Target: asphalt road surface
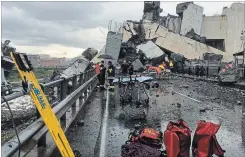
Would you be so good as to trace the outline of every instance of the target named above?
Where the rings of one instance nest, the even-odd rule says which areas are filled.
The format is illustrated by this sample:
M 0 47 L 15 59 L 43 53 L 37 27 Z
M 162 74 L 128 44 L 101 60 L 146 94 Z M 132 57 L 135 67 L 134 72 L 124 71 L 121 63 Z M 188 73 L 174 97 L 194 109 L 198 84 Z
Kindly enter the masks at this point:
M 245 116 L 242 116 L 242 109 L 245 110 L 245 106 L 241 105 L 245 103 L 245 92 L 231 87 L 222 87 L 216 84 L 188 79 L 173 77 L 172 78 L 160 81 L 160 88 L 159 97 L 156 97 L 156 89 L 152 89 L 148 91 L 150 98 L 149 106 L 146 105 L 136 108 L 135 103 L 121 105 L 119 101 L 119 89 L 112 93 L 111 91 L 108 96 L 106 91 L 102 92 L 94 92 L 89 103 L 85 107 L 80 117 L 84 122 L 84 126 L 78 126 L 68 131 L 68 137 L 73 149 L 76 149 L 80 151 L 83 157 L 101 156 L 112 157 L 120 157 L 121 146 L 126 142 L 128 135 L 134 128 L 136 124 L 152 127 L 158 130 L 165 131 L 169 121 L 175 121 L 181 118 L 187 122 L 192 132 L 192 138 L 196 128 L 197 120 L 204 120 L 216 123 L 221 123 L 220 129 L 216 135 L 219 143 L 224 150 L 226 150 L 225 157 L 245 157 Z M 132 92 L 135 101 L 137 94 L 137 90 L 134 88 L 128 91 Z M 140 100 L 144 100 L 146 97 L 142 90 Z M 105 102 L 107 97 L 109 97 L 109 102 Z M 200 109 L 206 111 L 201 113 Z

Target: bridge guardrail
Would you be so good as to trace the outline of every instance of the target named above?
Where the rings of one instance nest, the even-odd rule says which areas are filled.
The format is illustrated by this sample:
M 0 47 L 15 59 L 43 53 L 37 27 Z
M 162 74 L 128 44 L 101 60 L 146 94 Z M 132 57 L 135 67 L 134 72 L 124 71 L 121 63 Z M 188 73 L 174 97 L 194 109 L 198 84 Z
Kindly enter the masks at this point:
M 71 77 L 66 79 L 60 79 L 46 84 L 42 84 L 45 93 L 55 88 L 57 89 L 56 96 L 58 96 L 56 101 L 58 105 L 52 106 L 53 110 L 57 117 L 60 121 L 62 129 L 65 131 L 70 127 L 80 110 L 86 102 L 97 84 L 97 77 L 94 70 L 90 70 L 83 73 Z M 18 155 L 20 149 L 20 156 L 50 156 L 56 147 L 49 132 L 42 119 L 38 118 L 37 120 L 30 125 L 25 129 L 19 133 L 19 136 L 21 145 L 19 150 L 19 145 L 18 140 L 16 136 L 7 142 L 2 146 L 2 150 L 1 157 L 19 156 Z M 23 91 L 11 96 L 5 97 L 8 101 L 24 95 Z M 3 103 L 3 100 L 0 101 Z

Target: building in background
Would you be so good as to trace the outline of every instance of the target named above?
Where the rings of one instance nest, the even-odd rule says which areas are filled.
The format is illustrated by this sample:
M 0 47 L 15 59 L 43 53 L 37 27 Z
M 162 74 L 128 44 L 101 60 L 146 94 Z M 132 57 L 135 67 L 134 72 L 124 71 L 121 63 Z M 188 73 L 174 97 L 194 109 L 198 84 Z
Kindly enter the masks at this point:
M 229 7 L 224 7 L 221 15 L 209 16 L 203 16 L 202 24 L 201 35 L 206 37 L 206 44 L 217 48 L 230 54 L 235 54 L 233 53 L 241 52 L 243 49 L 243 43 L 241 39 L 241 34 L 245 29 L 245 4 L 243 3 L 234 3 L 228 8 Z
M 243 49 L 241 37 L 241 32 L 245 30 L 245 3 L 234 3 L 229 7 L 224 7 L 222 12 L 220 15 L 208 16 L 203 15 L 204 10 L 209 8 L 204 8 L 195 4 L 192 2 L 185 2 L 183 3 L 179 3 L 176 7 L 176 13 L 178 16 L 168 14 L 167 16 L 155 16 L 159 17 L 157 23 L 163 26 L 173 33 L 179 34 L 195 40 L 220 50 L 229 54 L 231 58 L 234 53 L 241 52 Z M 151 18 L 142 20 L 146 22 L 149 21 L 154 21 L 151 15 Z M 150 15 L 152 11 L 148 11 Z M 147 3 L 148 4 L 144 6 L 151 5 Z
M 66 58 L 64 57 L 62 58 L 53 58 L 41 59 L 40 61 L 40 65 L 43 67 L 63 67 L 67 65 L 65 65 L 66 61 Z
M 27 55 L 29 60 L 30 60 L 33 67 L 40 67 L 40 60 L 41 60 L 39 55 L 29 54 Z
M 27 55 L 33 66 L 34 67 L 53 67 L 51 68 L 56 67 L 64 67 L 66 63 L 66 59 L 65 57 L 63 58 L 52 58 L 48 55 L 44 54 L 40 54 L 34 55 L 35 54 L 31 54 Z
M 50 55 L 46 54 L 39 54 L 41 60 L 42 59 L 50 59 L 51 58 Z

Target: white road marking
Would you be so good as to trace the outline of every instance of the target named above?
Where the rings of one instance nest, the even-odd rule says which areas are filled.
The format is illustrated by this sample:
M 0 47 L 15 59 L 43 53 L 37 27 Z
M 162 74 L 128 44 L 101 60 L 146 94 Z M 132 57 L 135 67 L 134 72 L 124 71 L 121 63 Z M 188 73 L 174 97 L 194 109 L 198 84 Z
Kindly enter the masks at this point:
M 178 94 L 182 96 L 192 100 L 199 103 L 203 103 L 200 101 L 195 99 L 181 93 L 174 91 L 173 92 Z
M 103 157 L 107 156 L 106 155 L 106 143 L 107 129 L 109 110 L 108 112 L 109 108 L 108 109 L 109 104 L 109 90 L 107 90 L 107 92 L 106 105 L 104 114 L 102 124 L 102 131 L 101 136 L 100 151 L 100 155 L 98 156 Z

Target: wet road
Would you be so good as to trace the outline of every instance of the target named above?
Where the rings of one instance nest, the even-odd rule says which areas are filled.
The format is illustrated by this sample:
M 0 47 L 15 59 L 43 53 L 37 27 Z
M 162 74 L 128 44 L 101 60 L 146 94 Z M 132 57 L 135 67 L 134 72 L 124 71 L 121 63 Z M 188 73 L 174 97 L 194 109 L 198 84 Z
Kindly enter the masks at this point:
M 150 98 L 149 107 L 143 106 L 145 107 L 136 108 L 134 104 L 121 106 L 119 102 L 119 96 L 118 91 L 109 94 L 110 103 L 106 104 L 106 92 L 94 92 L 89 103 L 85 107 L 80 119 L 84 119 L 85 126 L 76 126 L 72 132 L 72 128 L 68 133 L 68 138 L 74 150 L 77 149 L 81 152 L 83 157 L 100 156 L 101 153 L 106 152 L 105 156 L 112 157 L 119 157 L 120 153 L 121 145 L 126 142 L 129 132 L 133 129 L 135 124 L 147 125 L 161 131 L 165 131 L 167 124 L 170 120 L 175 121 L 181 118 L 185 120 L 194 134 L 197 120 L 202 120 L 211 121 L 215 123 L 221 123 L 221 127 L 217 134 L 218 141 L 223 149 L 226 150 L 225 157 L 245 157 L 245 118 L 242 114 L 242 105 L 238 105 L 238 101 L 245 105 L 245 92 L 227 87 L 221 87 L 216 84 L 175 77 L 170 80 L 161 81 L 160 86 L 161 92 L 159 97 L 156 97 L 156 90 L 149 90 Z M 144 117 L 144 112 L 148 112 L 144 121 L 139 119 Z M 204 112 L 200 112 L 200 109 L 204 109 L 208 109 Z M 136 93 L 133 89 L 131 93 L 135 94 Z M 179 108 L 177 104 L 181 105 Z

